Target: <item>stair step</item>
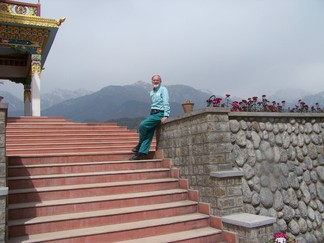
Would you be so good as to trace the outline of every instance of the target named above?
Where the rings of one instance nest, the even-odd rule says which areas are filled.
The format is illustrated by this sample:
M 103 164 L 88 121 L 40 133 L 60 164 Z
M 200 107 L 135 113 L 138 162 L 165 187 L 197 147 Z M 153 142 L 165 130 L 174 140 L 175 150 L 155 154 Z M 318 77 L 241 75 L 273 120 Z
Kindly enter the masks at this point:
M 178 179 L 168 178 L 164 178 L 160 179 L 143 180 L 129 181 L 112 182 L 104 183 L 97 183 L 77 185 L 69 185 L 59 186 L 45 187 L 22 189 L 17 189 L 13 190 L 9 189 L 9 198 L 8 200 L 10 204 L 13 203 L 30 202 L 41 201 L 54 200 L 68 198 L 77 198 L 95 196 L 111 195 L 115 194 L 124 193 L 140 192 L 161 190 L 170 189 L 174 189 L 178 187 Z
M 17 142 L 25 144 L 24 143 L 28 144 L 28 142 L 37 142 L 42 143 L 42 142 L 46 143 L 51 142 L 55 142 L 59 143 L 63 142 L 70 142 L 68 141 L 77 142 L 84 141 L 86 142 L 91 141 L 89 142 L 96 141 L 115 141 L 119 142 L 121 141 L 120 137 L 115 138 L 105 137 L 104 138 L 90 137 L 77 139 L 68 137 L 61 137 L 53 138 L 42 137 L 41 139 L 37 139 L 29 137 L 19 141 L 15 138 L 13 139 L 9 137 L 9 140 L 10 144 L 17 143 Z M 122 141 L 126 141 L 130 139 L 132 140 L 134 139 L 138 139 L 138 135 L 136 134 L 132 134 L 132 136 L 125 136 Z
M 44 216 L 42 217 L 12 220 L 8 222 L 9 231 L 9 235 L 13 235 L 17 236 L 27 234 L 35 234 L 58 231 L 74 229 L 82 227 L 91 227 L 121 223 L 134 222 L 140 220 L 144 220 L 168 217 L 176 216 L 194 213 L 197 211 L 197 202 L 189 201 L 181 201 L 179 202 L 175 202 L 131 207 L 90 211 L 86 212 Z
M 92 136 L 101 135 L 128 135 L 137 134 L 137 132 L 135 131 L 130 131 L 126 129 L 121 129 L 113 128 L 115 129 L 109 128 L 111 129 L 93 130 L 84 130 L 62 129 L 50 129 L 46 130 L 42 129 L 38 129 L 37 131 L 30 130 L 26 131 L 25 130 L 19 131 L 6 131 L 6 133 L 9 138 L 16 137 L 25 137 L 29 136 L 33 137 L 38 136 L 47 136 L 45 137 L 52 136 L 56 137 L 59 136 L 67 136 L 88 135 L 94 135 Z
M 112 160 L 128 160 L 134 154 L 130 151 L 107 151 L 105 152 L 85 152 L 63 153 L 59 153 L 37 154 L 39 153 L 31 154 L 15 154 L 7 155 L 9 158 L 8 164 L 13 165 L 22 165 L 41 164 L 58 163 L 81 162 L 103 161 Z M 150 151 L 147 158 L 153 158 L 154 154 L 154 149 L 150 147 Z
M 132 147 L 134 147 L 133 143 L 132 145 L 114 146 L 90 146 L 84 147 L 86 146 L 72 147 L 58 146 L 55 148 L 41 148 L 35 147 L 27 149 L 25 148 L 21 148 L 15 149 L 7 148 L 6 152 L 9 156 L 13 154 L 33 154 L 37 153 L 38 154 L 44 154 L 65 153 L 75 153 L 80 152 L 84 153 L 87 152 L 95 152 L 126 151 L 131 151 Z
M 86 139 L 94 137 L 101 138 L 121 138 L 119 139 L 126 138 L 132 136 L 136 136 L 137 134 L 136 132 L 120 131 L 121 132 L 114 131 L 116 132 L 102 133 L 93 133 L 95 132 L 89 133 L 82 133 L 78 134 L 74 133 L 50 134 L 51 133 L 37 134 L 24 134 L 12 135 L 8 135 L 8 139 L 11 140 L 16 140 L 16 141 L 28 139 L 42 139 L 40 138 L 55 139 L 62 138 L 62 136 L 67 136 L 70 138 L 82 138 Z
M 117 126 L 99 126 L 93 127 L 85 126 L 71 125 L 73 124 L 69 125 L 57 125 L 47 126 L 49 125 L 44 126 L 40 125 L 32 127 L 30 125 L 27 130 L 26 127 L 22 127 L 18 126 L 15 127 L 11 126 L 7 129 L 6 128 L 6 133 L 8 133 L 8 135 L 23 134 L 30 134 L 37 133 L 41 134 L 48 133 L 66 132 L 71 133 L 97 133 L 101 131 L 102 132 L 123 132 L 127 131 L 131 133 L 136 133 L 136 130 L 128 130 L 127 127 Z
M 69 122 L 73 122 L 70 120 L 66 120 L 65 118 L 61 117 L 48 117 L 44 116 L 40 117 L 26 116 L 22 116 L 20 117 L 8 117 L 7 120 L 8 122 L 13 123 L 20 122 L 18 123 L 31 122 L 33 123 L 38 122 L 46 123 L 51 122 L 56 122 L 58 121 L 66 123 Z
M 10 204 L 8 205 L 9 215 L 8 213 L 9 219 L 27 218 L 68 213 L 73 213 L 82 212 L 90 210 L 107 209 L 118 208 L 132 206 L 149 205 L 155 203 L 162 203 L 179 201 L 183 200 L 187 200 L 187 190 L 181 189 L 170 189 L 170 190 L 129 193 L 113 195 L 95 196 L 80 198 L 72 198 L 44 201 Z
M 8 166 L 8 177 L 23 176 L 30 176 L 46 174 L 49 175 L 64 173 L 78 173 L 89 172 L 104 171 L 127 170 L 138 169 L 143 168 L 150 169 L 155 168 L 159 168 L 163 167 L 162 159 L 151 159 L 149 160 L 137 160 L 129 161 L 131 160 L 113 161 L 103 161 L 70 163 L 48 164 L 24 165 Z
M 31 121 L 16 120 L 18 121 L 12 121 L 11 117 L 8 117 L 8 122 L 10 125 L 10 127 L 28 127 L 26 128 L 33 127 L 39 127 L 39 125 L 46 126 L 58 125 L 63 126 L 87 126 L 91 127 L 102 126 L 120 126 L 113 122 L 101 123 L 85 123 L 79 122 L 81 123 L 70 121 L 72 120 L 67 120 L 63 118 L 54 120 L 55 119 L 40 119 Z
M 74 173 L 70 174 L 64 173 L 60 174 L 40 175 L 29 176 L 11 177 L 8 178 L 8 184 L 10 189 L 27 188 L 56 186 L 63 185 L 72 185 L 85 184 L 98 183 L 111 182 L 135 180 L 141 180 L 157 178 L 165 178 L 169 176 L 169 168 L 155 168 L 153 169 L 127 170 L 119 171 L 90 172 L 86 173 Z
M 103 147 L 107 147 L 107 146 L 111 147 L 128 146 L 134 147 L 134 145 L 137 142 L 134 138 L 133 140 L 125 141 L 121 141 L 117 142 L 104 140 L 103 141 L 91 142 L 81 142 L 78 140 L 76 140 L 68 142 L 65 140 L 60 141 L 62 142 L 37 142 L 33 141 L 33 143 L 28 142 L 24 141 L 24 143 L 10 144 L 9 146 L 10 150 L 14 150 L 18 151 L 19 149 L 48 148 L 56 148 L 61 147 L 68 148 L 72 148 L 76 147 L 77 148 L 84 147 L 86 148 L 90 146 L 94 147 L 98 146 Z
M 179 242 L 183 242 L 190 243 L 192 240 L 192 243 L 222 243 L 223 238 L 221 236 L 222 231 L 221 230 L 209 227 L 205 227 L 207 228 L 194 229 L 189 231 L 185 231 L 174 233 L 160 235 L 149 237 L 137 239 L 129 240 L 124 240 L 121 242 L 115 242 L 118 243 L 162 243 L 169 242 L 167 243 Z
M 78 242 L 79 238 L 83 242 L 87 242 L 86 240 L 94 242 L 110 242 L 121 241 L 139 238 L 139 237 L 147 237 L 159 234 L 176 233 L 174 232 L 185 231 L 199 227 L 207 227 L 208 223 L 208 218 L 209 216 L 197 213 L 185 215 L 139 221 L 135 223 L 134 222 L 102 226 L 87 228 L 62 231 L 31 235 L 9 239 L 8 243 L 34 243 L 41 242 L 43 243 L 51 241 L 56 242 L 67 242 L 67 240 L 74 240 L 74 242 Z
M 67 124 L 56 124 L 58 125 L 52 124 L 29 124 L 25 125 L 17 124 L 16 125 L 10 124 L 10 125 L 7 130 L 5 131 L 10 133 L 17 132 L 26 132 L 30 133 L 32 131 L 38 132 L 47 131 L 51 131 L 55 130 L 60 131 L 64 130 L 69 131 L 75 131 L 79 132 L 84 131 L 91 131 L 104 130 L 112 131 L 116 130 L 125 131 L 125 130 L 134 132 L 137 130 L 130 130 L 125 126 L 117 126 L 116 124 L 98 125 L 96 126 L 84 124 L 69 123 Z

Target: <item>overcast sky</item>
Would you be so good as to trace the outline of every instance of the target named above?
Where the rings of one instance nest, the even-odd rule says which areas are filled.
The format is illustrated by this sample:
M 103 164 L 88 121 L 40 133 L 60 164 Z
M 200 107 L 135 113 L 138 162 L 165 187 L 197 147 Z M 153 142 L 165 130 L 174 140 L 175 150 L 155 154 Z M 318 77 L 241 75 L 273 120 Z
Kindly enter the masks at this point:
M 227 93 L 245 98 L 273 94 L 278 90 L 292 88 L 314 93 L 324 91 L 324 0 L 90 0 L 41 0 L 41 17 L 59 20 L 62 16 L 67 19 L 60 27 L 45 64 L 45 69 L 42 74 L 41 89 L 45 93 L 57 88 L 73 90 L 81 88 L 97 91 L 106 86 L 131 84 L 139 80 L 150 82 L 151 75 L 156 73 L 162 76 L 164 84 L 186 84 L 198 89 L 209 90 L 213 93 L 223 95 Z M 9 85 L 5 82 L 0 88 L 8 89 Z

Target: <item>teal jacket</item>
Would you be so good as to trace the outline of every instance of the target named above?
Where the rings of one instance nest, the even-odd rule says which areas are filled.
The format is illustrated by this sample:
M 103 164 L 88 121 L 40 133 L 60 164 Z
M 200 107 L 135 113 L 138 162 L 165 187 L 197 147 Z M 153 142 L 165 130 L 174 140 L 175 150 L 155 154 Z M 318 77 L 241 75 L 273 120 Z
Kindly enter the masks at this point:
M 169 97 L 167 88 L 161 85 L 156 88 L 152 88 L 154 89 L 150 92 L 151 102 L 151 109 L 163 110 L 164 112 L 164 116 L 165 116 L 169 117 L 170 113 Z

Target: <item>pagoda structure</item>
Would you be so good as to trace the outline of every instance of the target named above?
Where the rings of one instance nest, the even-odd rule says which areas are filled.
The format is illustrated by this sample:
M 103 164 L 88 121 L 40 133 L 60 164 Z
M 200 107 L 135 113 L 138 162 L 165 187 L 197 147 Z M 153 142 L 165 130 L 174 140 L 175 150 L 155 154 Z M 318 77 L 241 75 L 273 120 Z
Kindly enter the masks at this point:
M 40 97 L 41 73 L 57 32 L 62 22 L 64 22 L 65 18 L 57 20 L 40 17 L 41 10 L 39 2 L 35 4 L 8 0 L 0 0 L 0 79 L 9 80 L 13 82 L 23 84 L 24 88 L 24 116 L 41 116 Z

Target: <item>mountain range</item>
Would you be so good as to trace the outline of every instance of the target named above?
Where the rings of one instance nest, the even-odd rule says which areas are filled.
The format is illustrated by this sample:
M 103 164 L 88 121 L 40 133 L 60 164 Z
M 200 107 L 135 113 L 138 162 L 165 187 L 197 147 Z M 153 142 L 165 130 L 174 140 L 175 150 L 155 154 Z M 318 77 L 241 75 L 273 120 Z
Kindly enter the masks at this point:
M 114 85 L 107 86 L 96 92 L 92 92 L 84 90 L 70 91 L 64 90 L 60 90 L 42 95 L 41 98 L 42 116 L 61 116 L 66 119 L 70 119 L 77 122 L 103 122 L 114 119 L 125 118 L 146 117 L 150 110 L 150 98 L 149 93 L 151 89 L 151 84 L 139 81 L 133 84 L 124 86 Z M 211 96 L 211 92 L 203 91 L 198 90 L 186 85 L 168 85 L 167 87 L 169 92 L 172 117 L 183 113 L 181 103 L 185 100 L 190 99 L 195 102 L 195 110 L 206 106 L 206 100 Z M 1 102 L 9 103 L 8 116 L 23 116 L 23 101 L 8 92 L 0 91 L 0 95 L 5 99 Z
M 124 118 L 131 119 L 148 116 L 150 108 L 150 100 L 149 93 L 151 89 L 151 84 L 141 81 L 139 81 L 133 84 L 121 86 L 119 85 L 111 85 L 103 88 L 96 92 L 92 92 L 85 90 L 79 90 L 71 91 L 59 89 L 47 94 L 42 94 L 41 98 L 42 116 L 60 116 L 78 122 L 102 122 Z M 209 91 L 198 90 L 186 85 L 178 85 L 167 85 L 170 98 L 171 116 L 176 116 L 183 113 L 181 103 L 185 100 L 189 99 L 195 103 L 194 110 L 206 107 L 206 100 L 213 94 Z M 11 94 L 0 90 L 0 94 L 5 99 L 1 102 L 9 103 L 8 116 L 23 116 L 23 101 Z M 295 97 L 283 97 L 287 92 L 282 91 L 268 97 L 269 100 L 275 100 L 280 101 L 285 99 L 287 107 L 293 107 L 299 99 Z M 324 91 L 313 95 L 307 95 L 300 98 L 311 106 L 318 102 L 322 108 L 324 104 Z M 241 100 L 241 98 L 235 97 L 231 97 L 232 100 Z M 300 92 L 294 91 L 288 93 L 304 94 Z
M 107 121 L 112 119 L 127 118 L 146 117 L 150 110 L 150 98 L 149 93 L 151 89 L 150 83 L 138 82 L 131 85 L 120 86 L 114 85 L 108 86 L 96 92 L 90 94 L 67 100 L 43 110 L 41 115 L 48 116 L 62 116 L 68 119 L 81 122 L 92 122 Z M 197 90 L 189 86 L 181 85 L 169 85 L 168 88 L 170 99 L 171 113 L 173 116 L 183 113 L 181 103 L 188 98 L 195 100 L 195 108 L 203 108 L 206 104 L 206 100 L 211 94 Z

